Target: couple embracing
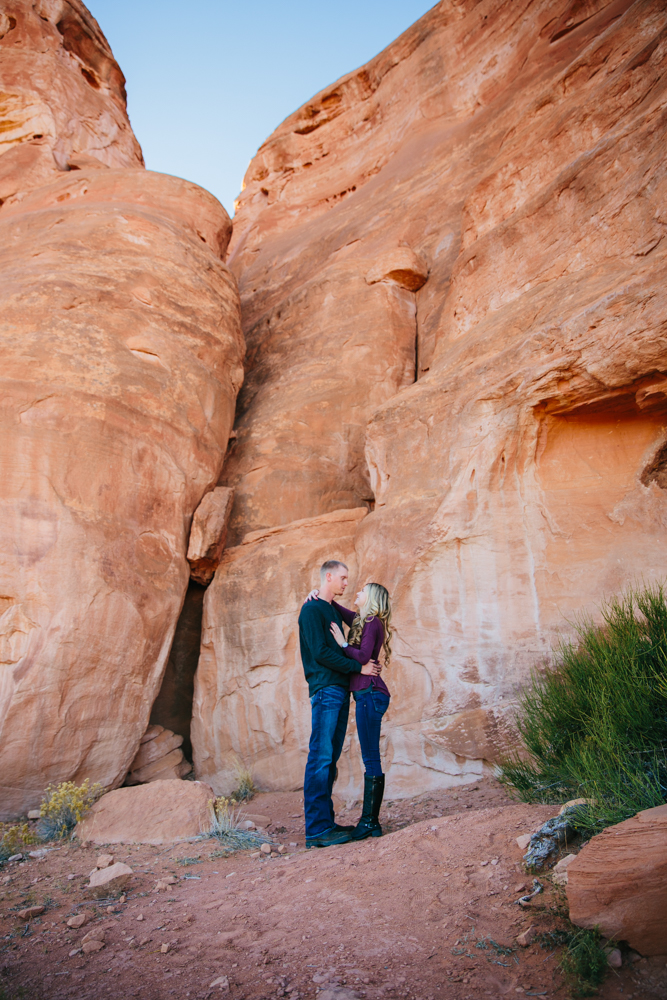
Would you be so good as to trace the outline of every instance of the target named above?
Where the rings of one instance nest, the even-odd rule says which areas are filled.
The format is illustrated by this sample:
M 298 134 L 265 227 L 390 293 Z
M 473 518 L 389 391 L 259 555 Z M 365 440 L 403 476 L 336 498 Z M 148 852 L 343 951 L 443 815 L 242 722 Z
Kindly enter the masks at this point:
M 390 660 L 390 609 L 388 590 L 376 583 L 367 583 L 355 597 L 356 613 L 334 601 L 344 594 L 348 580 L 348 568 L 341 561 L 329 560 L 320 569 L 320 588 L 311 591 L 299 614 L 300 650 L 312 708 L 312 728 L 304 781 L 306 847 L 324 847 L 383 834 L 378 818 L 384 791 L 379 745 L 381 722 L 389 704 L 390 694 L 380 675 L 379 655 L 383 650 L 385 666 Z M 358 736 L 365 768 L 363 811 L 357 827 L 336 825 L 331 794 L 347 727 L 351 691 L 354 695 Z M 346 641 L 342 630 L 343 622 L 350 628 Z

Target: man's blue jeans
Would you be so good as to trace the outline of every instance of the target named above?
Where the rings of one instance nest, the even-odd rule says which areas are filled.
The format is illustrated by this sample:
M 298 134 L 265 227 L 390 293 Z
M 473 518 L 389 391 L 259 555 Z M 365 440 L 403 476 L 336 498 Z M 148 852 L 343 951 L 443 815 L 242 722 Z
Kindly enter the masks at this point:
M 311 698 L 312 714 L 312 728 L 304 781 L 304 802 L 306 838 L 318 837 L 335 826 L 335 818 L 331 795 L 335 777 L 336 765 L 341 753 L 346 733 L 349 710 L 349 690 L 337 685 L 329 685 L 317 691 Z

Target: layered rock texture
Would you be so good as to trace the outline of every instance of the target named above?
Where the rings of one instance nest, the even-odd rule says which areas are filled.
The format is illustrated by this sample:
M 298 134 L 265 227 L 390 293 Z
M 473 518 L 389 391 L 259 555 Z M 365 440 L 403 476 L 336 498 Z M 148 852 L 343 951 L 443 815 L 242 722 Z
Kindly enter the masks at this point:
M 232 229 L 228 216 L 212 196 L 188 182 L 145 171 L 125 110 L 123 78 L 95 21 L 77 0 L 18 0 L 1 8 L 0 27 L 0 335 L 2 339 L 0 466 L 0 815 L 11 816 L 39 802 L 46 782 L 88 777 L 109 786 L 122 782 L 149 721 L 190 575 L 186 555 L 190 521 L 204 494 L 215 486 L 231 430 L 243 352 L 236 281 L 221 261 Z
M 191 772 L 192 767 L 184 758 L 182 747 L 184 740 L 182 736 L 158 724 L 151 724 L 142 738 L 137 752 L 132 762 L 125 782 L 128 786 L 160 780 L 181 779 Z
M 592 928 L 597 926 L 605 937 L 618 941 L 626 941 L 642 955 L 664 955 L 667 951 L 667 804 L 640 813 L 631 819 L 606 829 L 588 843 L 567 867 L 567 893 L 571 921 L 581 927 Z
M 665 572 L 667 390 L 665 215 L 665 7 L 656 0 L 481 0 L 443 0 L 378 57 L 317 95 L 278 128 L 252 161 L 238 205 L 228 262 L 239 280 L 248 352 L 235 432 L 220 484 L 236 491 L 226 551 L 206 598 L 202 655 L 196 686 L 193 737 L 196 769 L 217 791 L 229 790 L 231 751 L 245 759 L 269 788 L 297 787 L 305 758 L 309 707 L 295 643 L 297 610 L 324 556 L 344 556 L 353 569 L 349 592 L 371 578 L 387 585 L 394 600 L 395 656 L 385 676 L 394 696 L 383 730 L 390 796 L 471 779 L 502 749 L 517 688 L 567 625 L 566 618 L 642 575 L 649 580 Z M 360 774 L 356 753 L 345 752 L 339 787 L 358 794 Z

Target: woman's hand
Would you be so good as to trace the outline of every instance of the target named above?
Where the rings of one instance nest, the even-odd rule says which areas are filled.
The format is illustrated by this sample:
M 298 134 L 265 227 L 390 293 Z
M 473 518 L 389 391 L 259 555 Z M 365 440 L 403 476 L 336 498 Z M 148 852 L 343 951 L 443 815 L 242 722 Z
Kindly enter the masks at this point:
M 306 603 L 311 600 L 318 598 L 319 594 L 319 589 L 314 587 L 307 596 L 304 603 Z
M 362 666 L 361 670 L 361 674 L 365 676 L 380 676 L 382 667 L 377 661 L 371 661 Z
M 331 623 L 330 628 L 331 633 L 340 647 L 346 645 L 346 641 L 340 628 L 336 623 Z

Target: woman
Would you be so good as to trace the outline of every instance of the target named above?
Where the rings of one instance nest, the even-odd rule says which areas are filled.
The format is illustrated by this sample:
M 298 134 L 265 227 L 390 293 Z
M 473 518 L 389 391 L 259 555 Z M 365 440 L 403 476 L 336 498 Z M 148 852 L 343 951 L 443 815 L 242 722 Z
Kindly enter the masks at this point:
M 363 809 L 360 821 L 351 834 L 353 840 L 382 836 L 379 814 L 384 792 L 385 777 L 382 771 L 379 744 L 382 718 L 389 705 L 390 693 L 382 678 L 355 673 L 351 675 L 350 688 L 356 702 L 356 724 L 365 768 Z M 356 596 L 354 602 L 358 609 L 356 613 L 332 601 L 344 621 L 350 628 L 347 641 L 336 623 L 331 625 L 332 635 L 347 656 L 355 659 L 363 666 L 371 660 L 376 660 L 384 649 L 384 666 L 388 665 L 391 655 L 391 608 L 388 592 L 382 585 L 370 582 Z M 309 597 L 318 595 L 318 591 L 313 591 Z

